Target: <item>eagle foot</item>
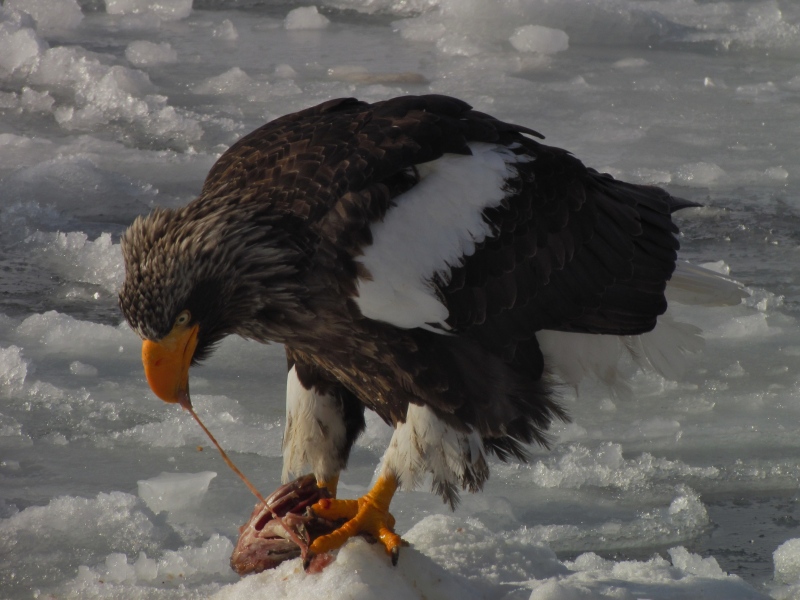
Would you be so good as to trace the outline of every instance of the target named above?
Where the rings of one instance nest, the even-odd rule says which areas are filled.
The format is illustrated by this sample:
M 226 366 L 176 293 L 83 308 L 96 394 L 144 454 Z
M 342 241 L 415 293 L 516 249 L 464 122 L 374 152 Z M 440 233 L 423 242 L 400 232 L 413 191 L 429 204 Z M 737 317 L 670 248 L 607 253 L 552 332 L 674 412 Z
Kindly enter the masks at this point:
M 370 536 L 381 542 L 391 558 L 393 566 L 397 564 L 400 546 L 406 543 L 394 531 L 395 519 L 389 511 L 389 505 L 397 487 L 397 480 L 392 476 L 381 476 L 373 487 L 367 494 L 356 500 L 340 500 L 329 498 L 322 498 L 311 507 L 311 512 L 317 517 L 331 521 L 347 520 L 343 525 L 331 533 L 318 537 L 311 543 L 308 554 L 312 557 L 339 548 L 350 538 L 356 535 L 365 535 Z

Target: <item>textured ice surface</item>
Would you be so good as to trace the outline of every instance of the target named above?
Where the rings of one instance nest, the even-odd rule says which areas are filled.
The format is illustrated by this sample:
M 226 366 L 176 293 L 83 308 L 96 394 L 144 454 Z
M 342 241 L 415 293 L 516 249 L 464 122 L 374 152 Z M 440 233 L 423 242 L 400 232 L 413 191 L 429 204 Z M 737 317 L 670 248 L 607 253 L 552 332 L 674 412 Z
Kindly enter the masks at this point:
M 70 29 L 78 26 L 84 18 L 78 0 L 8 0 L 4 2 L 4 8 L 22 11 L 32 16 L 36 23 L 37 29 L 44 32 L 57 31 L 63 29 Z
M 108 64 L 98 55 L 79 46 L 51 47 L 41 36 L 44 32 L 36 29 L 36 23 L 26 19 L 26 13 L 4 8 L 0 16 L 0 68 L 10 72 L 21 85 L 21 109 L 40 113 L 43 107 L 41 94 L 55 94 L 59 98 L 47 112 L 63 129 L 85 131 L 100 127 L 124 124 L 131 125 L 142 135 L 153 137 L 180 138 L 185 142 L 195 141 L 202 133 L 195 119 L 184 115 L 168 104 L 166 97 L 153 93 L 154 89 L 147 75 L 139 70 L 120 65 Z M 32 86 L 37 94 L 24 96 L 28 86 Z M 169 4 L 157 4 L 163 8 Z M 120 5 L 127 0 L 119 0 Z
M 330 22 L 328 18 L 320 14 L 316 6 L 310 6 L 308 7 L 301 7 L 291 10 L 287 15 L 285 19 L 284 25 L 287 30 L 299 30 L 324 29 Z
M 678 599 L 800 597 L 800 326 L 799 212 L 796 122 L 800 96 L 800 5 L 772 0 L 632 1 L 333 0 L 306 6 L 245 0 L 5 0 L 0 12 L 0 596 L 11 598 L 287 598 Z M 227 565 L 239 527 L 252 511 L 253 499 L 187 414 L 152 397 L 143 378 L 138 338 L 121 321 L 114 296 L 122 276 L 119 236 L 132 219 L 157 205 L 180 206 L 196 195 L 211 164 L 229 144 L 267 120 L 333 97 L 354 96 L 373 101 L 404 93 L 449 93 L 464 98 L 478 109 L 533 127 L 592 166 L 635 182 L 665 186 L 675 194 L 704 205 L 678 214 L 683 257 L 744 282 L 751 296 L 731 307 L 675 307 L 675 317 L 704 329 L 705 351 L 689 359 L 681 382 L 640 371 L 631 359 L 625 380 L 610 386 L 592 380 L 559 390 L 574 422 L 553 427 L 551 452 L 534 447 L 529 465 L 492 463 L 492 477 L 481 495 L 465 495 L 455 514 L 424 489 L 398 495 L 392 504 L 400 531 L 411 543 L 394 569 L 380 548 L 355 539 L 321 575 L 305 575 L 297 560 L 240 582 Z M 191 371 L 195 409 L 255 485 L 266 494 L 280 482 L 286 361 L 281 348 L 228 338 L 207 363 Z M 341 495 L 353 498 L 367 490 L 392 430 L 371 412 L 340 485 Z
M 217 476 L 215 472 L 206 471 L 198 473 L 162 473 L 156 477 L 138 481 L 138 495 L 155 514 L 163 511 L 174 512 L 197 507 L 208 489 L 209 484 Z
M 157 66 L 161 65 L 174 63 L 178 61 L 178 57 L 176 52 L 168 42 L 155 43 L 144 40 L 129 43 L 125 51 L 125 56 L 134 66 L 139 67 Z
M 535 25 L 526 25 L 515 30 L 509 39 L 510 42 L 514 48 L 522 52 L 537 52 L 543 54 L 553 54 L 567 50 L 569 45 L 568 36 L 564 31 Z
M 267 85 L 259 83 L 238 67 L 234 67 L 217 76 L 211 77 L 203 81 L 194 87 L 194 92 L 198 94 L 219 95 L 225 95 L 234 94 L 238 95 L 251 94 L 255 94 L 265 90 Z
M 776 580 L 786 583 L 800 583 L 800 539 L 795 538 L 787 541 L 777 548 L 773 555 L 775 566 L 775 576 Z
M 191 13 L 193 0 L 104 0 L 107 13 L 113 15 L 131 15 L 152 14 L 164 20 L 177 20 L 185 18 Z
M 27 13 L 10 9 L 4 6 L 0 15 L 3 19 L 0 23 L 0 60 L 0 68 L 9 73 L 13 73 L 42 54 L 48 46 L 35 31 L 35 20 Z

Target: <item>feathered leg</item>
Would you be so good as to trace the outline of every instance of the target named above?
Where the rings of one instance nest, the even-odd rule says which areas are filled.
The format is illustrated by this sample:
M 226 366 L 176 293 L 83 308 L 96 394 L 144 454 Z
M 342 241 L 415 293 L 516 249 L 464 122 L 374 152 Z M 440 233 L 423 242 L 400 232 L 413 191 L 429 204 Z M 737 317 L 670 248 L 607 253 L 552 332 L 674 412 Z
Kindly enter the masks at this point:
M 321 517 L 332 520 L 344 518 L 349 519 L 342 527 L 330 534 L 317 538 L 310 547 L 311 555 L 339 548 L 351 537 L 360 533 L 368 533 L 381 541 L 395 565 L 403 541 L 394 531 L 395 520 L 388 509 L 395 491 L 402 485 L 405 489 L 414 489 L 426 473 L 431 473 L 433 490 L 453 507 L 458 502 L 458 489 L 479 490 L 489 475 L 482 439 L 474 432 L 457 430 L 438 417 L 430 407 L 409 405 L 405 422 L 399 423 L 384 456 L 380 475 L 370 491 L 358 500 L 322 499 L 311 507 L 314 513 Z
M 352 445 L 365 426 L 363 404 L 349 391 L 319 368 L 303 360 L 287 346 L 286 350 L 289 370 L 287 380 L 287 418 L 283 444 L 284 462 L 282 479 L 285 483 L 292 474 L 300 476 L 309 466 L 321 487 L 326 487 L 331 495 L 335 497 L 340 471 L 346 467 Z

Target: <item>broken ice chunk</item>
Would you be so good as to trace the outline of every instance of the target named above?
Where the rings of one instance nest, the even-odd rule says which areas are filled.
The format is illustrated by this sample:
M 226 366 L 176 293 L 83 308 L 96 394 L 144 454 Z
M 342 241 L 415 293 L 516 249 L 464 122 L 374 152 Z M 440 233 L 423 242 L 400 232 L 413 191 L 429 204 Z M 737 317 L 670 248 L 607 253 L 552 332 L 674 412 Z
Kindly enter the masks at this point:
M 173 512 L 197 506 L 207 492 L 210 482 L 218 474 L 215 472 L 206 471 L 197 473 L 162 473 L 156 477 L 150 479 L 138 481 L 138 495 L 155 514 L 164 511 Z

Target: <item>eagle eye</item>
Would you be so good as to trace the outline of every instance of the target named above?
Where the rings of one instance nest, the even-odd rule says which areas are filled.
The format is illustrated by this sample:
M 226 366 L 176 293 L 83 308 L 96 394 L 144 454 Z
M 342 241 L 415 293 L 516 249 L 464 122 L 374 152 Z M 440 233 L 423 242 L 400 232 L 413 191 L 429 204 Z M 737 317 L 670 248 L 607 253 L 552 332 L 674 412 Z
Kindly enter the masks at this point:
M 183 310 L 178 316 L 175 321 L 175 326 L 182 326 L 186 325 L 190 322 L 191 316 L 190 312 L 187 310 Z

